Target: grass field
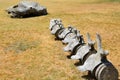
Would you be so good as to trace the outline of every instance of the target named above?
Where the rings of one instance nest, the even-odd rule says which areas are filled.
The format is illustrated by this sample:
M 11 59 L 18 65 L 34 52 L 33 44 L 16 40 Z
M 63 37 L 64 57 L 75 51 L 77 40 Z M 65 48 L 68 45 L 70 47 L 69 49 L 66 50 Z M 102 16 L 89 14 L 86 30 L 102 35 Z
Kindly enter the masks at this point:
M 74 64 L 77 61 L 67 59 L 66 57 L 69 53 L 63 51 L 63 49 L 64 45 L 59 41 L 55 41 L 54 36 L 50 34 L 50 32 L 48 28 L 49 26 L 49 22 L 51 18 L 58 18 L 62 19 L 64 26 L 67 27 L 68 25 L 72 25 L 76 27 L 84 36 L 84 37 L 86 41 L 86 34 L 88 31 L 91 35 L 93 40 L 95 40 L 95 35 L 97 31 L 102 37 L 102 39 L 103 47 L 110 52 L 108 56 L 108 58 L 114 65 L 118 70 L 120 74 L 120 0 L 66 0 L 34 0 L 36 1 L 43 5 L 47 7 L 49 15 L 45 16 L 34 17 L 22 19 L 17 19 L 10 18 L 8 14 L 4 11 L 10 6 L 16 4 L 20 0 L 0 0 L 0 53 L 0 80 L 87 80 L 81 77 L 85 75 L 88 73 L 78 71 Z

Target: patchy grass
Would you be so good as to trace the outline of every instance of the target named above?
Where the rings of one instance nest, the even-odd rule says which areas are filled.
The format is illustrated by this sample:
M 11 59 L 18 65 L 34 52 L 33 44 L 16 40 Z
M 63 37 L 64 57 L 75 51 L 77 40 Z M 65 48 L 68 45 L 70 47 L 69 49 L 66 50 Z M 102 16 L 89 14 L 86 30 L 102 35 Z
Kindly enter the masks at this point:
M 16 53 L 20 53 L 27 50 L 28 49 L 36 48 L 39 43 L 34 41 L 35 42 L 29 42 L 25 40 L 19 40 L 21 41 L 17 41 L 9 45 L 5 48 L 5 53 L 12 51 L 14 51 Z
M 0 6 L 0 59 L 0 80 L 83 80 L 85 79 L 80 76 L 83 76 L 87 74 L 86 72 L 82 72 L 78 71 L 74 65 L 76 61 L 72 60 L 69 60 L 65 57 L 70 53 L 65 53 L 63 50 L 64 45 L 60 42 L 54 40 L 54 36 L 51 35 L 49 29 L 48 30 L 49 24 L 49 22 L 51 18 L 61 18 L 65 27 L 70 24 L 74 26 L 78 29 L 80 30 L 81 34 L 83 34 L 86 41 L 86 33 L 89 32 L 94 40 L 95 38 L 96 31 L 100 33 L 102 37 L 103 47 L 108 50 L 109 50 L 110 54 L 109 54 L 108 58 L 115 66 L 119 71 L 120 73 L 120 53 L 119 55 L 120 50 L 119 45 L 120 47 L 120 42 L 119 44 L 120 39 L 119 34 L 120 36 L 120 5 L 119 0 L 113 0 L 116 2 L 108 1 L 108 0 L 100 2 L 102 0 L 68 0 L 70 1 L 64 0 L 40 0 L 42 1 L 37 0 L 35 0 L 48 8 L 49 15 L 45 16 L 34 17 L 22 19 L 13 19 L 9 17 L 9 16 L 4 10 L 8 7 L 17 3 L 19 2 L 16 0 L 11 1 L 7 0 L 0 0 L 1 5 Z M 13 51 L 7 51 L 7 54 L 5 54 L 4 49 L 10 45 L 16 45 L 11 47 Z M 22 54 L 16 54 L 14 50 L 21 50 L 21 47 L 23 51 Z M 32 46 L 33 44 L 35 48 L 30 47 Z M 17 44 L 20 43 L 20 45 Z M 34 44 L 35 41 L 35 46 Z

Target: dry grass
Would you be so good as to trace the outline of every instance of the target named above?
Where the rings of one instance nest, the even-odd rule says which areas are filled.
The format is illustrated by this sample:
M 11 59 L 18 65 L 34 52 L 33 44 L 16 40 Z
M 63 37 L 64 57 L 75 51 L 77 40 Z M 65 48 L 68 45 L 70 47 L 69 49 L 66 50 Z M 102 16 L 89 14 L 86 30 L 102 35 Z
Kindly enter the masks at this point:
M 108 58 L 115 66 L 119 71 L 120 73 L 120 47 L 119 49 L 120 43 L 120 36 L 119 38 L 120 32 L 120 5 L 119 0 L 114 0 L 117 2 L 112 2 L 113 0 L 106 1 L 94 0 L 68 0 L 70 1 L 64 0 L 36 0 L 36 1 L 41 3 L 41 4 L 46 6 L 48 9 L 49 14 L 46 16 L 35 17 L 22 19 L 13 19 L 9 17 L 9 16 L 4 10 L 8 7 L 17 3 L 18 3 L 18 0 L 11 0 L 13 1 L 5 0 L 0 0 L 1 5 L 0 6 L 0 80 L 86 80 L 81 77 L 81 76 L 86 75 L 86 73 L 78 71 L 74 65 L 76 61 L 72 60 L 69 60 L 65 57 L 70 53 L 67 53 L 63 52 L 63 47 L 64 47 L 61 42 L 57 41 L 54 40 L 54 36 L 51 35 L 49 29 L 48 30 L 49 24 L 49 22 L 51 18 L 61 18 L 65 27 L 70 24 L 74 26 L 81 31 L 81 35 L 82 33 L 86 39 L 86 33 L 89 32 L 94 40 L 95 38 L 95 33 L 98 32 L 101 34 L 103 41 L 103 47 L 108 50 L 109 50 L 110 54 L 109 54 Z M 5 48 L 9 46 L 11 44 L 22 40 L 28 42 L 38 42 L 38 45 L 34 48 L 29 48 L 19 54 L 15 53 L 14 50 L 9 52 L 5 53 Z

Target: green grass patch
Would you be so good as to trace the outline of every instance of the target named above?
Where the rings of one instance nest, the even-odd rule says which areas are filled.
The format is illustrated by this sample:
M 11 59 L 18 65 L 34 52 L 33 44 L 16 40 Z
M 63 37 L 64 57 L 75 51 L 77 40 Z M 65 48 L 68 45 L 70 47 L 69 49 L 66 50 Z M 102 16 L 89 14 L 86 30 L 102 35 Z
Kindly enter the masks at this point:
M 12 42 L 14 43 L 7 45 L 9 46 L 5 48 L 5 52 L 9 52 L 12 51 L 16 53 L 20 53 L 29 49 L 36 48 L 37 47 L 39 43 L 36 41 L 28 42 L 30 41 L 22 40 L 18 40 L 20 41 Z

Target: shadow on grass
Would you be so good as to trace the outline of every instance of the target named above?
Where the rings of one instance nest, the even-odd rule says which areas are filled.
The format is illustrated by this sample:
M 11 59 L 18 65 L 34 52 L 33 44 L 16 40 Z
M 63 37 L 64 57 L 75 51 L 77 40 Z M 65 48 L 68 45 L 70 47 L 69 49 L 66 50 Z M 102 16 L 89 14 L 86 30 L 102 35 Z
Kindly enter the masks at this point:
M 90 75 L 88 74 L 89 75 L 85 75 L 81 77 L 84 78 L 86 80 L 98 80 L 96 79 Z
M 16 17 L 12 17 L 10 18 L 15 18 L 16 20 L 16 18 L 20 19 L 31 18 L 43 16 L 45 16 L 50 15 L 48 13 L 46 14 L 39 14 L 41 15 L 34 14 L 36 15 L 33 14 L 27 15 Z

